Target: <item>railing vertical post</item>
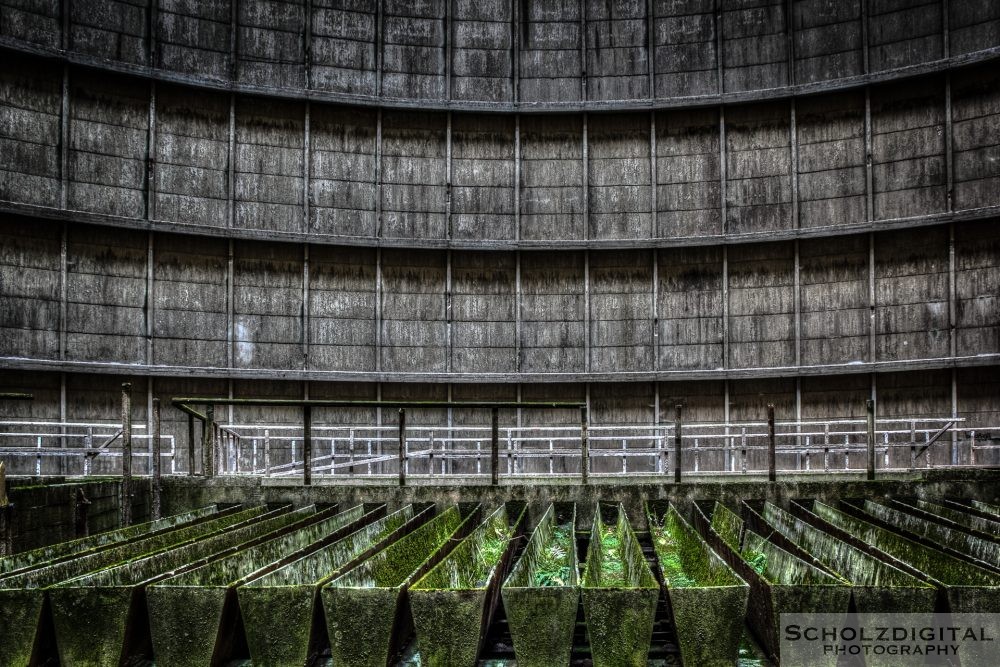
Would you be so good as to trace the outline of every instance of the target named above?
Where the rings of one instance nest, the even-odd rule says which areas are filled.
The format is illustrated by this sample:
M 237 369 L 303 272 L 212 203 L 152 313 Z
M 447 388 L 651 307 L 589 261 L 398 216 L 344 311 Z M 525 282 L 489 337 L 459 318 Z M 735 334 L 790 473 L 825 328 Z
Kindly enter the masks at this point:
M 215 467 L 214 463 L 215 451 L 214 405 L 207 405 L 205 409 L 206 418 L 203 424 L 202 434 L 203 438 L 202 449 L 202 474 L 206 477 L 214 477 L 215 473 Z
M 188 472 L 189 476 L 195 476 L 195 436 L 194 415 L 189 413 L 188 418 Z
M 269 429 L 265 429 L 264 434 L 264 462 L 265 476 L 270 478 L 271 472 L 271 442 L 269 434 Z
M 589 481 L 590 464 L 589 457 L 588 411 L 586 406 L 581 407 L 581 465 L 582 483 L 586 485 Z
M 867 423 L 867 480 L 875 480 L 875 401 L 870 399 L 866 401 Z
M 774 404 L 767 404 L 768 435 L 768 478 L 770 482 L 776 481 L 776 448 L 775 427 Z
M 120 511 L 120 524 L 123 528 L 132 524 L 132 432 L 131 409 L 131 383 L 122 383 L 121 388 L 121 411 L 123 444 L 122 453 L 122 473 Z
M 3 461 L 0 461 L 0 556 L 8 556 L 13 554 L 13 504 L 9 502 L 7 494 L 6 475 L 5 465 Z
M 312 413 L 310 404 L 303 407 L 303 483 L 307 486 L 311 485 L 312 463 Z
M 82 487 L 77 487 L 74 493 L 74 536 L 77 538 L 87 537 L 89 534 L 89 522 L 88 517 L 91 501 L 86 497 Z
M 675 409 L 674 440 L 675 459 L 674 464 L 674 483 L 680 483 L 682 474 L 682 412 L 683 406 L 680 404 L 676 404 Z
M 491 408 L 491 486 L 497 486 L 499 479 L 499 412 L 497 408 Z
M 88 427 L 84 442 L 85 453 L 83 459 L 83 474 L 85 477 L 91 475 L 92 462 L 91 451 L 93 447 L 93 427 Z
M 406 468 L 405 463 L 406 459 L 405 442 L 406 417 L 405 408 L 400 408 L 398 415 L 398 461 L 399 467 L 398 471 L 400 487 L 405 486 L 406 480 Z
M 151 519 L 156 520 L 161 518 L 161 425 L 160 402 L 160 398 L 153 398 L 152 404 L 153 414 L 152 454 L 152 496 Z

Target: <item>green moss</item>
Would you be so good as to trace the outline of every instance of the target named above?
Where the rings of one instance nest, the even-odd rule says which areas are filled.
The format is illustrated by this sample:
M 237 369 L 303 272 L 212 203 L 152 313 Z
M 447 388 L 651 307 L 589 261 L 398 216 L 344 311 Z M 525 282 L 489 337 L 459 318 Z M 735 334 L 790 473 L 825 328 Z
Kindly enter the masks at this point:
M 714 506 L 711 521 L 711 528 L 717 533 L 724 543 L 738 553 L 741 548 L 741 539 L 744 527 L 744 522 L 738 515 L 717 501 Z
M 512 528 L 509 524 L 505 508 L 501 506 L 445 559 L 413 586 L 413 590 L 446 590 L 481 589 L 487 586 L 513 534 Z
M 916 506 L 923 510 L 949 520 L 966 528 L 978 531 L 996 537 L 1000 537 L 1000 520 L 995 521 L 980 517 L 936 503 L 917 499 Z

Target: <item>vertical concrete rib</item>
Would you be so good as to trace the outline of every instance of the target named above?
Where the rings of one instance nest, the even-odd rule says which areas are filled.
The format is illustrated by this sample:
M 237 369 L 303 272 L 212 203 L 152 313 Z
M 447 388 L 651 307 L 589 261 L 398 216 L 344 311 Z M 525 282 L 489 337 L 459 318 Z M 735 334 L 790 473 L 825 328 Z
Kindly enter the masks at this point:
M 444 29 L 445 51 L 444 69 L 445 89 L 445 100 L 450 101 L 452 97 L 453 46 L 454 40 L 452 17 L 454 13 L 453 0 L 445 0 L 444 5 Z
M 228 242 L 227 259 L 226 298 L 227 358 L 227 367 L 233 369 L 235 360 L 234 299 L 234 240 L 230 238 Z
M 871 223 L 874 219 L 873 178 L 873 160 L 872 137 L 871 103 L 870 88 L 866 86 L 865 91 L 865 115 L 864 119 L 865 163 L 866 191 L 866 220 Z
M 59 360 L 66 360 L 67 356 L 68 298 L 68 222 L 64 221 L 61 228 L 60 243 L 60 291 L 59 314 L 59 337 L 58 341 L 59 349 Z
M 521 4 L 520 0 L 511 0 L 511 66 L 512 86 L 511 99 L 514 106 L 518 106 L 520 97 L 519 93 L 520 75 L 520 52 L 521 48 L 520 31 L 521 20 L 520 11 Z
M 145 359 L 147 364 L 152 365 L 154 361 L 153 337 L 155 316 L 155 312 L 154 247 L 154 233 L 151 229 L 147 234 L 146 278 L 144 299 Z
M 302 205 L 303 207 L 303 229 L 308 235 L 311 231 L 310 207 L 311 203 L 311 104 L 307 99 L 304 105 L 304 133 L 303 156 L 303 167 L 302 171 L 303 185 Z
M 68 208 L 68 164 L 70 133 L 70 79 L 69 66 L 65 65 L 63 71 L 61 93 L 60 118 L 60 208 L 64 209 Z
M 514 216 L 514 237 L 516 241 L 520 241 L 521 235 L 521 150 L 520 127 L 520 114 L 515 114 L 514 145 L 514 173 L 513 180 Z
M 522 305 L 521 259 L 521 249 L 516 249 L 515 254 L 515 302 L 514 306 L 515 314 L 515 368 L 516 372 L 520 373 L 522 369 L 521 356 Z
M 718 92 L 721 96 L 725 91 L 724 78 L 723 35 L 723 31 L 722 10 L 721 6 L 722 0 L 715 0 L 714 24 L 716 40 L 716 54 L 717 86 Z
M 375 78 L 375 96 L 381 96 L 382 92 L 382 88 L 384 64 L 384 29 L 383 24 L 384 18 L 384 0 L 376 0 L 376 21 L 375 44 L 376 65 Z M 379 119 L 381 119 L 381 108 L 379 108 Z
M 157 90 L 155 81 L 150 81 L 149 88 L 148 126 L 147 134 L 145 180 L 146 190 L 146 220 L 156 220 L 156 176 L 157 152 L 156 147 L 157 139 L 156 135 L 157 115 Z
M 651 103 L 656 99 L 655 78 L 655 0 L 647 0 L 647 13 L 646 17 L 647 25 L 647 47 L 648 97 Z
M 870 37 L 869 14 L 869 0 L 861 0 L 861 16 L 862 38 L 862 57 L 863 73 L 867 75 L 870 71 Z
M 313 19 L 313 0 L 305 0 L 304 8 L 303 61 L 304 87 L 308 91 L 312 86 L 312 41 L 313 31 L 312 27 Z
M 235 127 L 236 123 L 235 94 L 229 94 L 229 117 L 227 165 L 227 217 L 226 226 L 231 229 L 234 225 L 235 217 L 235 187 L 236 131 Z
M 302 367 L 308 370 L 309 366 L 309 350 L 310 342 L 309 338 L 310 324 L 310 247 L 309 243 L 303 243 L 303 267 L 302 290 L 301 321 Z
M 588 98 L 588 94 L 587 79 L 588 75 L 587 68 L 587 18 L 587 0 L 579 0 L 580 30 L 580 69 L 581 101 L 586 102 Z M 586 124 L 586 114 L 584 114 L 584 124 Z
M 446 340 L 446 372 L 452 372 L 453 364 L 453 351 L 454 347 L 453 336 L 453 313 L 452 280 L 452 251 L 449 247 L 446 251 L 445 296 Z

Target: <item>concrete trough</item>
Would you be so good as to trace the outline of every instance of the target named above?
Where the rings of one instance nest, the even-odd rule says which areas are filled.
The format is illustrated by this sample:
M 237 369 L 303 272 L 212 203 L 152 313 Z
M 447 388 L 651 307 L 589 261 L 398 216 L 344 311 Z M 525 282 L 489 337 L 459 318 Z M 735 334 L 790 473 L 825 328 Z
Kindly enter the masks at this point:
M 747 624 L 758 640 L 768 658 L 780 664 L 780 614 L 785 613 L 797 613 L 806 612 L 846 614 L 849 607 L 851 591 L 847 582 L 816 567 L 781 548 L 745 527 L 743 518 L 717 501 L 707 515 L 702 505 L 695 504 L 695 523 L 708 542 L 725 561 L 749 584 L 750 594 L 747 612 Z M 831 658 L 829 666 L 836 665 L 836 658 Z
M 749 594 L 749 586 L 698 534 L 683 518 L 671 503 L 652 501 L 645 506 L 650 535 L 669 602 L 682 659 L 687 665 L 731 665 L 737 661 Z
M 574 503 L 548 506 L 534 530 L 523 552 L 503 586 L 501 593 L 513 643 L 517 664 L 521 667 L 546 667 L 569 664 L 580 597 L 579 567 L 575 536 L 576 514 Z
M 326 623 L 318 599 L 319 591 L 324 585 L 367 557 L 430 520 L 434 514 L 433 505 L 417 510 L 412 504 L 362 527 L 343 538 L 308 553 L 271 572 L 239 586 L 236 592 L 250 656 L 255 665 L 304 665 L 328 646 Z
M 905 500 L 893 498 L 887 498 L 882 501 L 886 506 L 946 527 L 958 532 L 973 536 L 985 541 L 1000 544 L 1000 538 L 989 533 L 969 526 L 962 516 L 954 515 L 947 517 L 940 513 L 936 512 L 929 506 L 919 507 L 914 500 Z
M 975 564 L 1000 573 L 1000 544 L 986 540 L 963 531 L 917 516 L 905 512 L 888 505 L 869 500 L 847 499 L 841 501 L 839 508 L 849 514 L 884 528 L 890 529 L 909 539 L 936 547 L 954 556 L 967 559 Z
M 847 514 L 819 501 L 805 500 L 792 503 L 793 511 L 813 524 L 874 556 L 881 558 L 937 587 L 941 592 L 941 601 L 946 606 L 938 610 L 956 613 L 1000 613 L 1000 575 L 949 555 L 930 546 L 911 540 L 892 531 Z
M 194 541 L 230 527 L 263 516 L 267 510 L 262 505 L 240 511 L 230 512 L 193 525 L 185 525 L 139 540 L 108 548 L 74 559 L 64 561 L 0 579 L 0 625 L 4 630 L 0 635 L 0 665 L 23 665 L 56 658 L 55 639 L 49 634 L 52 630 L 48 608 L 49 601 L 47 590 L 58 583 L 162 551 L 176 545 Z M 279 509 L 274 514 L 284 513 L 288 509 Z
M 450 553 L 410 588 L 410 601 L 422 665 L 437 666 L 471 665 L 475 664 L 499 598 L 500 590 L 525 520 L 526 506 L 522 503 L 508 503 L 499 507 Z
M 937 593 L 933 586 L 851 545 L 766 501 L 759 514 L 745 503 L 745 516 L 752 518 L 751 529 L 770 538 L 772 532 L 776 531 L 794 545 L 812 555 L 828 572 L 839 576 L 851 583 L 855 610 L 860 613 L 898 612 L 903 613 L 928 613 L 934 611 Z
M 242 638 L 239 633 L 239 609 L 236 597 L 236 588 L 344 537 L 384 515 L 384 504 L 368 510 L 360 505 L 338 513 L 331 509 L 299 521 L 265 535 L 199 567 L 188 568 L 147 588 L 146 597 L 153 655 L 158 666 L 218 664 L 232 656 Z
M 452 506 L 322 587 L 320 594 L 333 663 L 347 667 L 385 667 L 402 652 L 406 642 L 413 634 L 413 620 L 409 602 L 408 588 L 444 558 L 476 525 L 480 517 L 480 505 L 475 505 L 463 513 L 457 506 Z
M 998 521 L 1000 521 L 1000 506 L 982 501 L 973 499 L 971 502 L 971 506 L 993 517 Z
M 590 542 L 581 580 L 581 595 L 594 667 L 646 667 L 660 588 L 649 566 L 621 505 L 599 504 L 595 513 Z
M 217 506 L 213 505 L 206 507 L 184 512 L 153 521 L 108 531 L 89 536 L 62 542 L 6 557 L 0 558 L 0 577 L 20 573 L 89 554 L 112 546 L 124 544 L 168 531 L 176 527 L 196 522 L 219 514 Z
M 933 514 L 958 524 L 966 529 L 983 533 L 995 540 L 1000 540 L 1000 520 L 994 520 L 978 515 L 966 508 L 961 509 L 936 502 L 919 499 L 902 501 L 917 508 Z
M 209 536 L 132 561 L 64 582 L 49 589 L 53 624 L 61 665 L 117 665 L 124 659 L 151 656 L 151 651 L 144 593 L 148 586 L 169 576 L 191 569 L 249 543 L 253 543 L 303 521 L 313 520 L 315 509 L 311 507 L 262 517 L 218 530 Z

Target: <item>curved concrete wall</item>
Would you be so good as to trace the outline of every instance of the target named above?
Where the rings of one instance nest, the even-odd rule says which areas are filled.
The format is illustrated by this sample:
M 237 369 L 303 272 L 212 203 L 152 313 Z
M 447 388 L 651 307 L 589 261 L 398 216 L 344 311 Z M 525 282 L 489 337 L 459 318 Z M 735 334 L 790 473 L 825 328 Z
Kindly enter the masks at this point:
M 596 423 L 647 423 L 683 399 L 690 420 L 757 419 L 770 401 L 783 417 L 856 417 L 876 389 L 883 416 L 968 416 L 971 424 L 998 423 L 1000 345 L 1000 74 L 1000 12 L 994 2 L 972 1 L 614 2 L 308 1 L 0 2 L 0 343 L 0 383 L 39 395 L 31 414 L 93 420 L 115 415 L 116 375 L 128 375 L 148 397 L 190 394 L 335 398 L 589 400 Z M 523 424 L 556 422 L 566 415 L 524 413 Z M 484 423 L 484 415 L 455 415 L 452 423 Z M 414 423 L 437 423 L 442 415 L 417 412 Z M 337 419 L 374 420 L 363 410 Z
M 694 0 L 685 3 L 659 0 L 427 0 L 417 3 L 402 0 L 206 0 L 198 3 L 173 0 L 41 0 L 33 3 L 5 0 L 0 5 L 0 35 L 8 44 L 69 56 L 72 60 L 144 72 L 188 82 L 317 94 L 369 102 L 419 100 L 435 104 L 482 105 L 505 108 L 516 106 L 600 105 L 606 102 L 649 102 L 774 90 L 799 85 L 816 85 L 911 68 L 993 49 L 1000 43 L 1000 9 L 990 0 Z

